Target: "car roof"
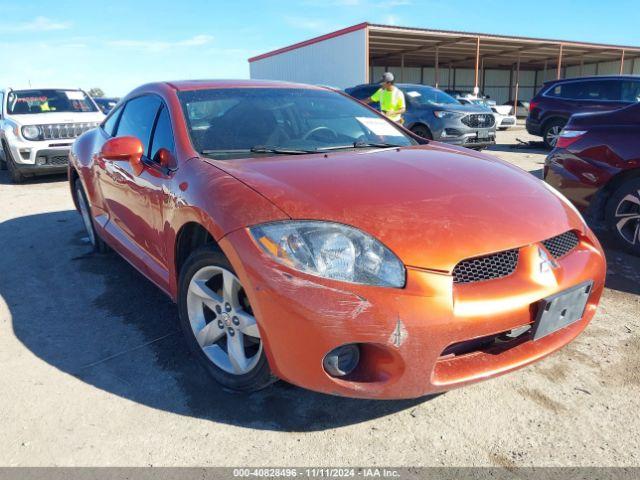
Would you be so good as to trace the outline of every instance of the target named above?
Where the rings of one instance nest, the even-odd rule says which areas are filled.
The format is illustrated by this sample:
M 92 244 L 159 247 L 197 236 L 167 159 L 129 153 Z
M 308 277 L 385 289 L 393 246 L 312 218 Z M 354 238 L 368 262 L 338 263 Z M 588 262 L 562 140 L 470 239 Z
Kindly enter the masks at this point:
M 556 79 L 545 82 L 547 84 L 569 82 L 587 80 L 612 80 L 633 79 L 640 80 L 640 75 L 635 75 L 628 74 L 624 75 L 600 75 L 584 76 L 560 79 Z
M 12 87 L 0 88 L 0 91 L 4 92 L 11 91 L 26 91 L 49 90 L 71 90 L 76 91 L 80 90 L 85 91 L 79 87 L 72 87 L 66 86 L 68 87 L 39 85 L 37 86 L 24 86 Z
M 436 90 L 440 90 L 433 86 L 424 84 L 400 83 L 396 83 L 395 85 L 400 88 L 426 88 Z M 353 90 L 357 88 L 372 87 L 378 87 L 381 85 L 378 83 L 369 83 L 365 84 L 362 84 L 347 88 L 346 90 Z
M 291 82 L 266 80 L 239 80 L 231 79 L 209 80 L 185 80 L 162 82 L 176 90 L 181 91 L 226 88 L 294 88 L 317 89 L 325 89 L 325 87 Z

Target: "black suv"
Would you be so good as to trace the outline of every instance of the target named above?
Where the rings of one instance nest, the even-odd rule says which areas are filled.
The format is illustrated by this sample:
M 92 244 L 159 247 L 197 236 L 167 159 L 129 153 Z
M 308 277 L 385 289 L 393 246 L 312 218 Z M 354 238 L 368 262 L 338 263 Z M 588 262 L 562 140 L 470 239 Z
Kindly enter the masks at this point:
M 575 113 L 608 111 L 617 109 L 640 101 L 640 76 L 593 76 L 558 80 L 545 83 L 539 92 L 530 102 L 530 110 L 526 122 L 527 131 L 533 135 L 542 136 L 546 145 L 550 148 L 555 146 L 558 136 L 570 117 Z

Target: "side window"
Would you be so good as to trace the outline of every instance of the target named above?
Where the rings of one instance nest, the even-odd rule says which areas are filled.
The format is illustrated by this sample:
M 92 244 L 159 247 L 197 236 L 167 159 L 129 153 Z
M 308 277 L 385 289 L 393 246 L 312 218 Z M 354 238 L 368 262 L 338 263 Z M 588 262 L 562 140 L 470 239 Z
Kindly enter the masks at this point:
M 377 90 L 365 87 L 357 89 L 351 93 L 351 96 L 359 100 L 364 100 L 369 98 L 369 97 Z
M 600 81 L 593 81 L 583 82 L 581 92 L 580 90 L 578 99 L 587 100 L 601 100 L 616 101 L 620 100 L 620 82 L 609 80 L 604 80 Z
M 625 102 L 629 102 L 634 103 L 640 102 L 640 81 L 626 80 L 628 81 L 623 81 L 621 87 L 622 91 L 621 100 Z
M 102 126 L 103 130 L 111 137 L 115 136 L 115 128 L 123 109 L 119 107 L 119 109 L 113 112 L 104 122 Z
M 161 101 L 158 97 L 152 96 L 142 96 L 129 101 L 125 106 L 118 125 L 117 132 L 117 137 L 126 136 L 133 136 L 139 139 L 142 143 L 144 150 L 144 155 L 149 157 L 149 150 L 152 130 L 158 110 L 161 105 Z
M 162 149 L 166 149 L 172 154 L 174 154 L 174 146 L 175 148 L 173 133 L 170 119 L 167 108 L 163 106 L 160 111 L 154 132 L 151 147 L 151 153 L 150 158 L 154 161 L 160 163 L 158 156 L 158 152 Z

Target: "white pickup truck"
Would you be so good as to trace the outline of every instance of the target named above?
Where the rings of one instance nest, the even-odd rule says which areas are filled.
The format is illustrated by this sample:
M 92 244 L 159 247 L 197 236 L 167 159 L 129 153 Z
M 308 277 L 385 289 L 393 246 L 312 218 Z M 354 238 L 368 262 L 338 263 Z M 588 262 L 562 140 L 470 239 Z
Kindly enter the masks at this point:
M 8 89 L 0 90 L 0 169 L 8 168 L 13 182 L 18 183 L 33 175 L 63 172 L 67 169 L 69 150 L 74 140 L 84 132 L 97 126 L 105 117 L 93 100 L 83 91 L 79 89 L 34 88 L 24 89 Z

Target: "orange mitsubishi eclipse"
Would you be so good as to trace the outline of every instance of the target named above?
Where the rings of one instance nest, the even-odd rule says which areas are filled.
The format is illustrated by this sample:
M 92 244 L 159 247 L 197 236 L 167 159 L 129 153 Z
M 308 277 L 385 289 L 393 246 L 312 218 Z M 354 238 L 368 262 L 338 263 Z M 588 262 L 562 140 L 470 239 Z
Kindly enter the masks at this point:
M 95 251 L 111 247 L 179 305 L 179 319 L 187 344 L 211 377 L 226 388 L 252 392 L 280 379 L 309 389 L 342 396 L 385 399 L 414 398 L 497 376 L 541 359 L 575 339 L 593 317 L 604 286 L 605 259 L 599 242 L 564 196 L 535 177 L 490 155 L 421 139 L 371 109 L 332 89 L 290 83 L 258 81 L 184 81 L 144 85 L 126 96 L 99 127 L 78 137 L 70 153 L 69 176 L 72 195 Z

